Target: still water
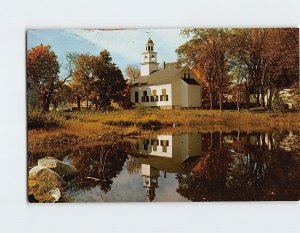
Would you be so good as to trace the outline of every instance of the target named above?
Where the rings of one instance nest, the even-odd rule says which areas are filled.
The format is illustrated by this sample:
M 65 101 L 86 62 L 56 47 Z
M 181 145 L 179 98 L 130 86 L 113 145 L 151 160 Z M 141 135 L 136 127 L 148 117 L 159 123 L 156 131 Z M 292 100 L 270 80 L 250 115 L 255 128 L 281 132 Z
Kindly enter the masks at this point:
M 235 132 L 207 132 L 188 134 L 166 134 L 154 135 L 148 138 L 126 139 L 109 143 L 100 142 L 92 145 L 86 145 L 58 148 L 44 148 L 39 151 L 29 151 L 28 160 L 29 169 L 36 165 L 38 159 L 47 156 L 51 156 L 75 166 L 79 171 L 79 176 L 69 183 L 69 188 L 64 191 L 65 200 L 69 202 L 143 202 L 148 201 L 159 202 L 174 201 L 178 202 L 185 201 L 253 201 L 300 200 L 300 133 L 291 131 L 255 132 Z

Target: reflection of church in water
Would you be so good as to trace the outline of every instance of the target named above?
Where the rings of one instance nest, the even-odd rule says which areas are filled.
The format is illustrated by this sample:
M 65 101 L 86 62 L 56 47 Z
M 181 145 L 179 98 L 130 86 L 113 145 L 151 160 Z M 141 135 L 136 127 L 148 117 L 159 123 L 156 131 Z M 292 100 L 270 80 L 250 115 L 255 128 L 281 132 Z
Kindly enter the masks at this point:
M 161 171 L 164 175 L 162 176 L 166 178 L 167 173 L 179 173 L 183 174 L 188 173 L 191 171 L 192 166 L 199 157 L 201 153 L 202 145 L 202 139 L 201 134 L 183 134 L 179 135 L 159 135 L 155 137 L 142 139 L 132 145 L 132 155 L 138 157 L 136 158 L 142 165 L 141 170 L 141 174 L 143 178 L 143 185 L 146 190 L 146 195 L 150 201 L 153 201 L 156 195 L 155 190 L 159 187 L 158 182 Z

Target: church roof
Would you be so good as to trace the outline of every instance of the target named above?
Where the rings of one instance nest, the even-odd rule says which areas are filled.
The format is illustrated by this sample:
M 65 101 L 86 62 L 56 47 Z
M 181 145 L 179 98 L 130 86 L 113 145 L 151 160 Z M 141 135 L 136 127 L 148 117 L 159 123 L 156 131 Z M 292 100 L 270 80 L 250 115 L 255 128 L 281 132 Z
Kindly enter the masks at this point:
M 153 44 L 153 43 L 152 39 L 149 38 L 147 43 L 149 44 Z
M 184 68 L 185 67 L 179 68 L 172 66 L 169 67 L 165 69 L 162 69 L 155 71 L 151 74 L 147 76 L 142 76 L 132 83 L 132 86 L 149 86 L 153 85 L 170 84 L 174 79 Z M 182 78 L 183 81 L 190 85 L 200 85 L 195 79 Z
M 195 79 L 187 78 L 182 78 L 183 81 L 190 85 L 200 85 Z
M 151 74 L 147 76 L 143 76 L 137 79 L 132 85 L 132 86 L 136 86 L 153 85 L 167 84 L 171 83 L 173 80 L 182 69 L 183 68 L 169 67 L 168 68 L 155 71 Z

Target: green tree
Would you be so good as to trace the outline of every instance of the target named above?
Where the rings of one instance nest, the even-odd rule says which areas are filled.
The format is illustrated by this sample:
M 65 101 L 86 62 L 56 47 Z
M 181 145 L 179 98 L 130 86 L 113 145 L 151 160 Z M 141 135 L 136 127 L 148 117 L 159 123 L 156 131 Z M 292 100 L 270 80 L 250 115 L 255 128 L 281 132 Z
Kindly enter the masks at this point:
M 87 102 L 91 101 L 96 105 L 96 109 L 100 109 L 104 110 L 111 105 L 111 101 L 120 101 L 123 99 L 126 85 L 126 82 L 123 77 L 122 73 L 118 67 L 112 61 L 110 54 L 107 50 L 102 50 L 98 56 L 90 55 L 79 55 L 76 61 L 76 68 L 73 74 L 72 88 L 80 98 L 84 98 Z
M 96 109 L 105 109 L 111 105 L 111 101 L 115 101 L 117 102 L 123 99 L 126 86 L 126 82 L 123 76 L 121 71 L 112 61 L 110 54 L 106 49 L 100 52 L 99 56 L 95 57 L 94 70 L 93 74 L 94 78 L 95 96 Z

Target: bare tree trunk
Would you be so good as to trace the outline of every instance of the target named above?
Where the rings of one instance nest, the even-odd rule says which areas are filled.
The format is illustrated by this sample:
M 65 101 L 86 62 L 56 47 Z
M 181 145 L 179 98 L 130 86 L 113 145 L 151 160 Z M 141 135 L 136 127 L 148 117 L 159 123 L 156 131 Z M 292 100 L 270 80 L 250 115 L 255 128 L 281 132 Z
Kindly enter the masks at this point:
M 52 99 L 52 101 L 55 111 L 58 107 L 58 102 L 56 100 Z
M 76 98 L 77 100 L 77 110 L 80 111 L 81 109 L 81 98 L 78 94 Z
M 257 108 L 260 104 L 260 93 L 258 88 L 256 88 L 256 106 Z
M 241 92 L 240 94 L 240 89 L 238 89 L 237 92 L 237 109 L 239 113 L 240 111 L 240 98 Z
M 245 95 L 246 99 L 246 107 L 248 111 L 250 107 L 250 93 L 249 86 L 250 85 L 246 84 L 245 88 L 246 94 L 245 92 L 246 96 Z
M 44 96 L 43 105 L 43 111 L 45 112 L 49 112 L 49 110 L 51 99 L 51 94 L 49 93 Z
M 210 86 L 209 90 L 210 88 L 209 92 L 210 102 L 210 108 L 212 111 L 213 108 L 213 104 L 214 106 L 213 101 L 213 94 Z
M 261 107 L 265 107 L 265 97 L 264 99 L 265 95 L 264 88 L 262 87 L 260 88 L 261 92 L 260 90 L 261 94 Z
M 267 105 L 271 111 L 272 108 L 272 104 L 273 94 L 273 90 L 272 89 L 268 90 L 270 91 Z
M 222 85 L 220 86 L 219 95 L 220 109 L 220 111 L 223 111 L 223 90 Z
M 212 91 L 211 89 L 212 95 L 212 108 L 214 109 L 217 105 L 217 99 L 215 93 L 215 81 L 213 81 L 212 86 Z

